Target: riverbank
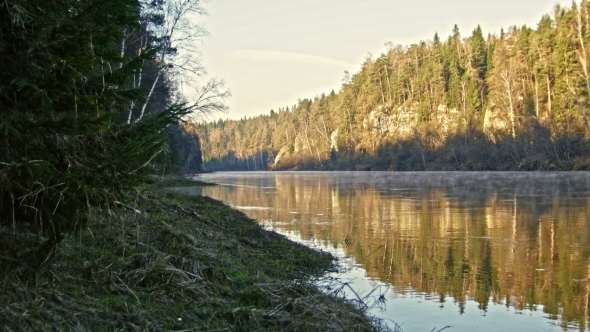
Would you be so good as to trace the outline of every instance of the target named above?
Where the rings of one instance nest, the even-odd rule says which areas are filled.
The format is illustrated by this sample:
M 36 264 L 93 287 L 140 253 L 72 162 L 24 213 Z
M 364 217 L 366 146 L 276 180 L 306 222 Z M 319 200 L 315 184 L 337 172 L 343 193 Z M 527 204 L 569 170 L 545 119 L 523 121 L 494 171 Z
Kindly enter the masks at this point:
M 0 299 L 0 325 L 4 331 L 66 330 L 85 331 L 145 331 L 179 330 L 188 331 L 375 331 L 384 330 L 351 304 L 341 299 L 324 294 L 310 283 L 311 277 L 319 275 L 331 267 L 333 257 L 290 241 L 278 234 L 264 230 L 260 225 L 240 212 L 208 197 L 191 197 L 168 191 L 164 187 L 186 183 L 168 180 L 156 182 L 143 188 L 119 210 L 94 210 L 88 227 L 80 233 L 65 238 L 50 261 L 40 270 L 34 272 L 21 263 L 15 263 L 4 249 L 10 241 L 23 241 L 23 252 L 31 236 L 18 233 L 14 238 L 2 237 L 0 261 L 1 266 L 13 266 L 2 272 Z

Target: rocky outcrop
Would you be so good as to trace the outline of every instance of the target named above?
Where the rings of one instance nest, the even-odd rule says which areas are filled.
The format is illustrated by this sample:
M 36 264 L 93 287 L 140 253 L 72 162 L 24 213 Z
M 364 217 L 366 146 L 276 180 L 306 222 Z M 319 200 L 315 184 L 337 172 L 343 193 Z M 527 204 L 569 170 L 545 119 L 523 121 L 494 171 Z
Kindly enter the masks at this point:
M 285 146 L 281 148 L 281 149 L 277 155 L 274 160 L 274 165 L 273 163 L 272 169 L 275 169 L 282 156 L 289 150 L 289 146 Z
M 403 139 L 408 138 L 415 134 L 417 126 L 419 125 L 419 115 L 416 109 L 417 105 L 410 107 L 403 106 L 396 108 L 389 105 L 383 105 L 370 112 L 368 116 L 363 122 L 363 128 L 370 131 L 371 135 L 392 138 Z M 461 118 L 460 112 L 456 109 L 449 109 L 444 105 L 439 105 L 435 117 L 429 121 L 432 124 L 443 134 L 447 134 L 455 130 L 460 122 Z

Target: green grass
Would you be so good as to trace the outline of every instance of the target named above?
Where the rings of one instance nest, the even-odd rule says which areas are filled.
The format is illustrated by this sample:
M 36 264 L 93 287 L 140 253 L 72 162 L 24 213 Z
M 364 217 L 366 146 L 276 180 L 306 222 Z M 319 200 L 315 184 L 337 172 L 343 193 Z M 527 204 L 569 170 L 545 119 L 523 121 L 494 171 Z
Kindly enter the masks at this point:
M 324 294 L 310 283 L 310 278 L 321 274 L 332 265 L 333 256 L 316 251 L 290 241 L 278 234 L 264 230 L 258 223 L 218 201 L 205 197 L 190 197 L 168 191 L 162 188 L 181 181 L 155 181 L 125 203 L 133 205 L 141 214 L 125 209 L 94 210 L 88 228 L 64 239 L 51 259 L 41 268 L 32 269 L 27 262 L 27 247 L 41 240 L 21 229 L 15 235 L 5 228 L 0 231 L 0 263 L 3 268 L 0 281 L 0 331 L 66 330 L 85 331 L 349 331 L 376 331 L 384 328 L 350 303 Z

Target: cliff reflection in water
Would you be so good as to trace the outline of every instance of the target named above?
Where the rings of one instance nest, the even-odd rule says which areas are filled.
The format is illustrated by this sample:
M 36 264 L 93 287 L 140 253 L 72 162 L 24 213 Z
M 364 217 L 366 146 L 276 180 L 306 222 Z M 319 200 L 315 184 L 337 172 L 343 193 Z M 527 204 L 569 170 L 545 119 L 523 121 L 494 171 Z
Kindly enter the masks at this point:
M 306 239 L 314 238 L 329 245 L 344 247 L 347 253 L 361 263 L 371 276 L 393 285 L 396 292 L 401 293 L 409 289 L 438 296 L 443 303 L 449 295 L 457 302 L 458 310 L 463 311 L 467 300 L 478 301 L 480 309 L 486 310 L 491 301 L 520 309 L 534 309 L 537 304 L 545 305 L 543 310 L 563 326 L 574 324 L 584 330 L 588 320 L 590 288 L 589 193 L 589 175 L 585 173 L 405 173 L 401 174 L 381 173 L 267 173 L 247 176 L 220 175 L 211 180 L 227 184 L 203 189 L 203 193 L 242 208 L 251 217 L 269 222 L 285 230 L 298 232 Z

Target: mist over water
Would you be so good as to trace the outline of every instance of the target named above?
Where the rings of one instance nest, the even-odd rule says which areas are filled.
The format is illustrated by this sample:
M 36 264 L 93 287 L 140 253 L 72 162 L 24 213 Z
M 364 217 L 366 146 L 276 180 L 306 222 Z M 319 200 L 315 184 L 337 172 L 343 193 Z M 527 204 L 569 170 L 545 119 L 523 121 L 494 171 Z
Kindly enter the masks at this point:
M 214 187 L 199 188 L 192 194 L 203 194 L 226 202 L 268 226 L 295 239 L 333 252 L 347 258 L 350 268 L 347 274 L 332 273 L 343 280 L 354 280 L 353 285 L 362 293 L 380 284 L 391 288 L 385 293 L 386 306 L 371 313 L 400 324 L 405 331 L 429 331 L 436 327 L 453 326 L 449 331 L 533 330 L 537 331 L 586 330 L 588 326 L 590 286 L 590 172 L 525 173 L 464 172 L 400 173 L 376 172 L 311 172 L 281 173 L 261 172 L 257 173 L 222 173 L 202 175 L 198 179 L 221 184 Z M 191 194 L 194 188 L 177 189 Z

